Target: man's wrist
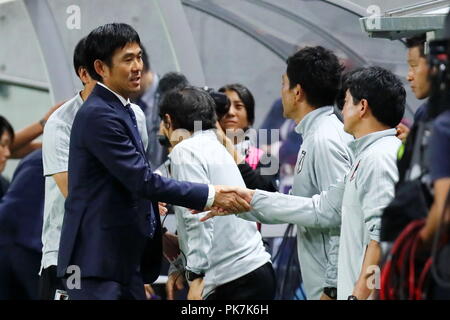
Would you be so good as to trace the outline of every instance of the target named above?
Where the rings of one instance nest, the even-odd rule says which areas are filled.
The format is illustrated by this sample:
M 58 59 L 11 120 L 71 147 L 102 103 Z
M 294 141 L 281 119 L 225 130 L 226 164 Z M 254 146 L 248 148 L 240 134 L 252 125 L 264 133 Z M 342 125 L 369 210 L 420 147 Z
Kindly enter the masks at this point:
M 196 273 L 186 269 L 185 273 L 185 277 L 187 281 L 191 282 L 197 279 L 202 279 L 204 277 L 204 273 Z
M 259 194 L 262 192 L 258 189 L 254 189 L 256 190 L 250 189 L 249 191 L 249 195 L 250 194 L 252 198 L 250 202 L 250 205 L 253 209 L 255 202 L 256 204 L 256 199 L 259 198 L 255 196 Z
M 351 296 L 355 297 L 356 299 L 357 300 L 364 300 L 368 298 L 371 294 L 372 290 L 367 287 L 367 279 L 362 277 L 356 282 L 354 289 L 353 287 L 353 290 Z M 355 300 L 355 299 L 351 299 L 351 300 Z
M 208 208 L 212 207 L 214 203 L 216 191 L 215 192 L 215 187 L 212 185 L 208 185 L 208 196 L 207 201 L 205 207 Z

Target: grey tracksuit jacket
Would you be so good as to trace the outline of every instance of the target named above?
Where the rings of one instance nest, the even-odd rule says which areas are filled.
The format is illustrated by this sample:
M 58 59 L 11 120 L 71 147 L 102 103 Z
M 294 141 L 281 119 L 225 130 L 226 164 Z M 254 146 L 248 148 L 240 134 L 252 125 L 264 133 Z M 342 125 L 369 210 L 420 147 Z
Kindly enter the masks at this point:
M 294 175 L 294 182 L 290 193 L 295 196 L 308 197 L 308 198 L 327 190 L 329 186 L 348 172 L 352 164 L 352 153 L 347 144 L 354 138 L 343 131 L 343 125 L 333 112 L 333 107 L 321 107 L 307 114 L 297 126 L 296 131 L 302 135 L 303 142 L 299 152 Z M 308 299 L 319 299 L 325 287 L 336 287 L 337 277 L 337 259 L 339 243 L 339 233 L 340 229 L 339 224 L 331 228 L 318 226 L 309 226 L 299 223 L 297 227 L 298 254 L 305 290 Z M 260 216 L 257 220 L 264 223 L 285 223 L 290 221 L 278 220 L 275 214 L 270 217 Z M 291 204 L 285 201 L 281 201 L 276 211 L 289 210 Z M 334 212 L 330 210 L 323 213 L 333 217 Z M 297 202 L 296 197 L 290 201 Z M 252 217 L 246 217 L 252 220 Z

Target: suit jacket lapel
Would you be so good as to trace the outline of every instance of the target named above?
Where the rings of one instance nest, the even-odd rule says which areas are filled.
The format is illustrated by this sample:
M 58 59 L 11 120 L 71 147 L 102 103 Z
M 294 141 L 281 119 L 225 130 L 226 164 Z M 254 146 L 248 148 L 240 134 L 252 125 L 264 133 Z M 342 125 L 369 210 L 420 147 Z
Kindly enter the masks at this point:
M 119 114 L 119 116 L 124 122 L 128 130 L 131 134 L 131 139 L 133 143 L 137 149 L 144 157 L 147 160 L 143 146 L 142 140 L 139 134 L 138 130 L 134 130 L 134 125 L 130 117 L 130 115 L 118 98 L 110 91 L 103 87 L 97 84 L 93 92 L 98 95 Z

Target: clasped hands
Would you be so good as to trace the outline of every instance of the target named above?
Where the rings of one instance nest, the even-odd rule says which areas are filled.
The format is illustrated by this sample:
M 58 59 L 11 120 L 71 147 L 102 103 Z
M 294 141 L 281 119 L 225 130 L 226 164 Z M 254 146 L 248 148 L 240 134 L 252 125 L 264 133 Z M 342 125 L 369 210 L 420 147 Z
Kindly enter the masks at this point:
M 251 210 L 250 204 L 254 195 L 255 191 L 243 187 L 227 186 L 214 186 L 216 193 L 214 202 L 207 215 L 200 219 L 200 221 L 205 221 L 215 216 L 222 216 L 246 212 Z M 199 212 L 193 212 L 194 214 Z
M 243 187 L 229 186 L 214 186 L 215 190 L 215 196 L 213 205 L 209 208 L 205 208 L 206 210 L 210 210 L 207 215 L 201 218 L 200 221 L 205 221 L 215 216 L 222 216 L 241 213 L 246 212 L 251 210 L 250 204 L 252 200 L 255 190 L 248 189 Z M 159 203 L 160 213 L 161 215 L 165 215 L 167 211 L 164 203 Z M 197 214 L 201 212 L 199 211 L 191 210 L 193 214 Z

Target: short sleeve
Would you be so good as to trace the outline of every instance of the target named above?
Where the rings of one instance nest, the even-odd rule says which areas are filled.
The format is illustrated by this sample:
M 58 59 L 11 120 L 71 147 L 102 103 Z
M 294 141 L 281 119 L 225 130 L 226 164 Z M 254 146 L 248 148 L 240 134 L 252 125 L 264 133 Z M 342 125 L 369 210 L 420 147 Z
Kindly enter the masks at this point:
M 43 160 L 44 176 L 50 176 L 57 173 L 68 171 L 69 150 L 70 144 L 70 133 L 71 129 L 69 125 L 57 120 L 50 120 L 45 124 L 43 139 Z

